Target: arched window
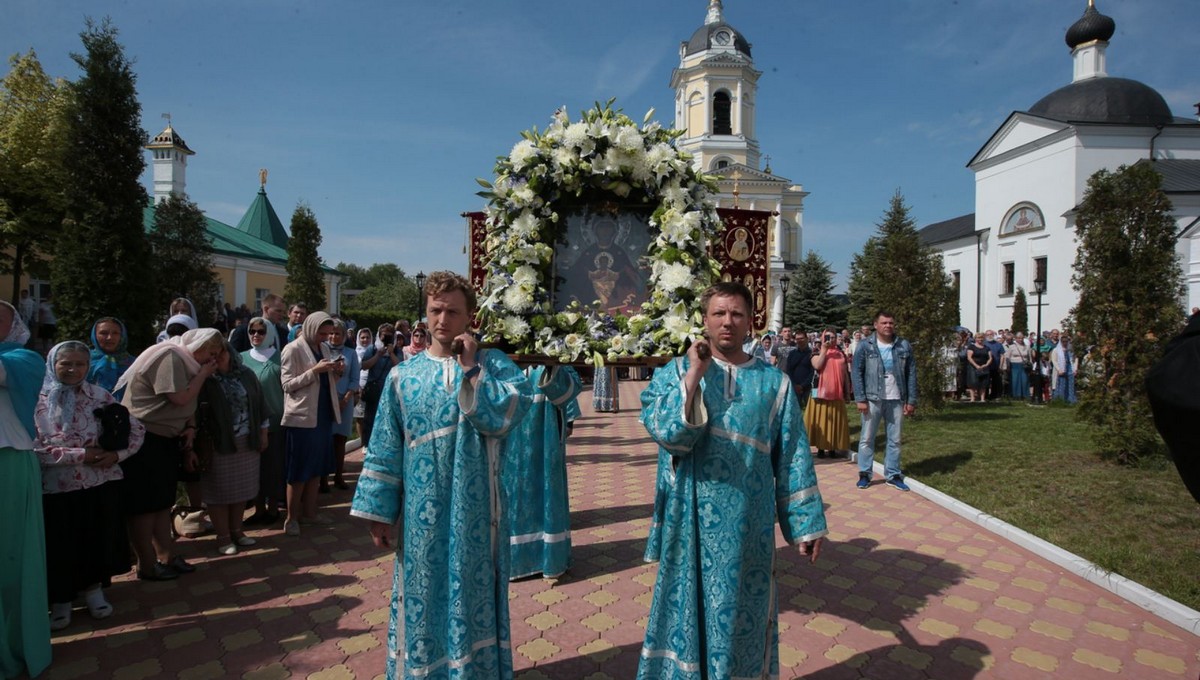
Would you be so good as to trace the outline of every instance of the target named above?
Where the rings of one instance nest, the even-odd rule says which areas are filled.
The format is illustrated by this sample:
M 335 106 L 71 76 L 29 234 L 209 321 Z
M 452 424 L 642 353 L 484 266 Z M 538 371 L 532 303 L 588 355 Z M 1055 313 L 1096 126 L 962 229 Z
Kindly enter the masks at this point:
M 721 159 L 716 162 L 716 169 L 720 170 L 729 167 L 729 161 L 725 159 Z
M 712 133 L 718 135 L 732 135 L 731 118 L 731 102 L 729 94 L 723 91 L 719 91 L 714 95 L 713 100 Z

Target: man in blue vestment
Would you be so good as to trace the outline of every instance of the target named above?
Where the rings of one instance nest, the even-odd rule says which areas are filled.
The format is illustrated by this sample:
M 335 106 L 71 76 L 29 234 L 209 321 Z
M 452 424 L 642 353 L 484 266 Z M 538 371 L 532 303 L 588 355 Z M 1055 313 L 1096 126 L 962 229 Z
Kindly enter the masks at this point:
M 751 297 L 748 289 L 737 283 L 718 283 L 701 296 L 707 339 L 696 341 L 686 355 L 658 370 L 643 396 L 642 423 L 660 447 L 655 517 L 646 556 L 660 562 L 638 673 L 641 680 L 778 677 L 777 607 L 774 585 L 776 517 L 786 541 L 816 560 L 827 527 L 802 415 L 789 379 L 778 369 L 745 353 L 742 345 L 750 324 Z
M 561 576 L 569 567 L 571 544 L 565 449 L 566 433 L 566 406 L 582 391 L 582 383 L 576 372 L 569 367 L 537 367 L 527 369 L 526 374 L 534 389 L 533 404 L 518 427 L 511 432 L 506 443 L 503 480 L 508 502 L 510 557 L 510 580 L 540 574 L 550 578 Z
M 427 312 L 433 342 L 429 349 L 392 368 L 384 386 L 370 446 L 352 505 L 351 514 L 370 520 L 370 532 L 378 547 L 396 547 L 394 586 L 388 636 L 387 677 L 456 678 L 488 679 L 512 677 L 508 606 L 508 531 L 500 480 L 504 439 L 523 417 L 531 405 L 532 389 L 524 374 L 504 353 L 493 349 L 480 350 L 469 329 L 477 305 L 474 293 L 466 279 L 449 272 L 434 272 L 426 280 Z M 397 524 L 400 534 L 393 544 L 392 526 Z M 456 341 L 461 342 L 461 353 L 454 353 Z

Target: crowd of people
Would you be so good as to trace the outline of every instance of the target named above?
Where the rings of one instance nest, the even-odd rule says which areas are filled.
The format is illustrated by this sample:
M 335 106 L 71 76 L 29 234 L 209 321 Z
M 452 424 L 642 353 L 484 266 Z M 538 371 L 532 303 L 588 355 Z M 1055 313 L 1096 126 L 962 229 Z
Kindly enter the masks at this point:
M 35 677 L 50 661 L 50 632 L 69 627 L 80 600 L 91 618 L 106 619 L 114 611 L 104 592 L 114 577 L 133 570 L 140 581 L 169 581 L 196 571 L 177 547 L 177 537 L 213 533 L 216 556 L 231 556 L 256 543 L 245 526 L 278 527 L 285 536 L 299 536 L 303 526 L 331 524 L 333 520 L 319 512 L 319 494 L 349 488 L 343 471 L 346 446 L 357 420 L 362 441 L 368 441 L 383 377 L 397 363 L 417 357 L 427 348 L 428 330 L 405 321 L 379 326 L 378 335 L 331 315 L 268 294 L 259 313 L 245 318 L 226 304 L 230 322 L 201 328 L 191 301 L 178 297 L 167 310 L 157 342 L 138 353 L 130 352 L 126 325 L 112 316 L 95 320 L 89 338 L 57 341 L 49 298 L 34 306 L 24 291 L 17 306 L 0 302 L 0 450 L 0 568 L 0 612 L 6 622 L 0 640 L 0 670 L 6 678 L 24 672 Z
M 1069 334 L 1056 329 L 1043 331 L 1040 341 L 1034 333 L 1028 336 L 1022 331 L 1007 330 L 975 332 L 959 327 L 946 350 L 947 369 L 944 392 L 948 399 L 981 402 L 1003 399 L 1028 400 L 1035 403 L 1044 403 L 1054 400 L 1073 405 L 1077 400 L 1077 383 L 1088 379 L 1095 368 L 1090 348 L 1077 349 Z

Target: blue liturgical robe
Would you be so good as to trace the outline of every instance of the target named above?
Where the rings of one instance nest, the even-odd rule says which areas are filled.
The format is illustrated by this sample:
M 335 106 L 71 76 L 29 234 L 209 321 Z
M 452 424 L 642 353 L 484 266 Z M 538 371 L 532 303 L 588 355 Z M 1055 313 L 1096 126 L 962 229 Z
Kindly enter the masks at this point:
M 527 375 L 534 388 L 533 404 L 518 427 L 507 438 L 503 469 L 504 488 L 507 496 L 510 539 L 510 580 L 539 573 L 549 577 L 559 576 L 569 568 L 571 544 L 565 451 L 566 405 L 582 391 L 582 383 L 576 372 L 566 367 L 537 367 L 527 368 Z
M 797 545 L 826 535 L 826 523 L 802 415 L 788 378 L 779 370 L 756 358 L 736 366 L 714 358 L 701 382 L 702 397 L 695 400 L 692 412 L 685 414 L 686 356 L 660 369 L 642 396 L 642 422 L 660 449 L 655 515 L 646 557 L 660 562 L 638 673 L 642 680 L 749 678 L 778 677 L 778 636 L 774 571 L 776 518 L 788 544 Z
M 386 378 L 371 443 L 351 508 L 351 515 L 391 524 L 400 521 L 388 639 L 387 678 L 470 679 L 512 678 L 507 592 L 508 572 L 507 525 L 500 481 L 504 438 L 521 420 L 531 404 L 532 389 L 523 372 L 500 351 L 488 349 L 479 355 L 481 370 L 475 387 L 462 380 L 462 369 L 453 358 L 440 359 L 424 352 L 394 367 Z

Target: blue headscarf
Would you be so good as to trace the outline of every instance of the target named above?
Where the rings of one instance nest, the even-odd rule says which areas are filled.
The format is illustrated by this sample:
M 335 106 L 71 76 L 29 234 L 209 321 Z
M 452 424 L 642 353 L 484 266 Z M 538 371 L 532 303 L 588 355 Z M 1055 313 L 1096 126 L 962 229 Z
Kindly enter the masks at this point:
M 86 380 L 112 393 L 120 377 L 134 361 L 134 357 L 127 351 L 128 341 L 126 328 L 122 321 L 113 317 L 105 317 L 96 321 L 92 328 L 90 337 L 92 348 L 90 352 L 90 367 Z M 115 351 L 110 354 L 101 349 L 97 336 L 98 325 L 105 322 L 117 324 L 120 328 L 121 336 L 119 344 Z
M 29 341 L 30 333 L 17 311 L 11 304 L 0 300 L 0 304 L 8 308 L 13 318 L 11 327 L 6 336 L 0 340 L 0 364 L 3 364 L 6 374 L 6 387 L 0 389 L 7 392 L 15 413 L 33 440 L 37 435 L 34 419 L 34 415 L 46 368 L 44 361 L 37 353 L 24 348 L 25 343 Z

